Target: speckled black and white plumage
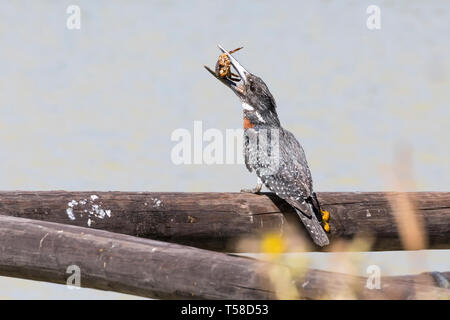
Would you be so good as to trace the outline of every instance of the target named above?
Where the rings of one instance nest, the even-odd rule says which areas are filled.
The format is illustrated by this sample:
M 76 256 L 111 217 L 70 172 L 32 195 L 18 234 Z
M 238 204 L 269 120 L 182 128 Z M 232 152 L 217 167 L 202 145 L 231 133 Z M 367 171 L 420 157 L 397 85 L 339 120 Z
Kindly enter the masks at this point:
M 257 125 L 253 128 L 249 128 L 245 130 L 244 139 L 244 157 L 246 165 L 249 171 L 254 172 L 260 178 L 264 185 L 278 196 L 286 201 L 295 208 L 300 218 L 314 242 L 319 246 L 323 246 L 329 243 L 328 238 L 321 225 L 316 215 L 321 212 L 314 212 L 314 200 L 312 180 L 310 172 L 303 149 L 292 133 L 286 130 L 281 127 L 277 128 L 273 127 L 268 130 L 265 126 Z M 274 142 L 278 137 L 278 143 Z M 319 211 L 317 206 L 316 211 Z
M 290 204 L 294 208 L 309 234 L 315 243 L 321 247 L 329 244 L 328 238 L 318 218 L 322 219 L 320 209 L 313 193 L 313 184 L 311 174 L 303 148 L 293 134 L 281 126 L 276 110 L 276 104 L 274 99 L 266 85 L 259 77 L 249 74 L 246 78 L 246 84 L 243 89 L 244 94 L 240 96 L 243 106 L 244 117 L 253 125 L 244 130 L 244 157 L 247 168 L 258 176 L 266 187 Z
M 220 78 L 213 71 L 206 67 L 209 72 L 233 91 L 241 101 L 244 112 L 244 157 L 247 168 L 258 176 L 266 187 L 290 204 L 296 211 L 314 242 L 321 247 L 329 244 L 328 238 L 319 220 L 321 216 L 320 208 L 314 193 L 311 175 L 303 148 L 292 133 L 282 128 L 276 110 L 276 103 L 266 84 L 258 77 L 250 73 L 237 62 L 238 61 L 220 46 L 222 52 L 227 54 L 233 67 L 239 75 L 242 83 L 238 84 L 226 78 Z

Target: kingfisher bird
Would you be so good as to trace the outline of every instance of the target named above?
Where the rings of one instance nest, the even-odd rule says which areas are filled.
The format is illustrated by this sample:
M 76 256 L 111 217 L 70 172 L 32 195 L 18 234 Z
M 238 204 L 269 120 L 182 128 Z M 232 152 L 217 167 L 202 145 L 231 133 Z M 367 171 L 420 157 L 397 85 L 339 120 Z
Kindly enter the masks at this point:
M 222 77 L 206 66 L 205 67 L 210 73 L 233 91 L 237 96 L 242 104 L 244 125 L 244 158 L 247 169 L 256 173 L 258 179 L 257 186 L 252 189 L 242 189 L 243 192 L 259 193 L 263 184 L 270 190 L 293 207 L 315 244 L 322 247 L 329 244 L 327 233 L 329 229 L 329 213 L 321 209 L 313 187 L 311 173 L 302 146 L 291 132 L 282 127 L 276 110 L 276 103 L 267 86 L 261 78 L 249 72 L 227 51 L 218 45 L 219 49 L 228 57 L 239 78 Z

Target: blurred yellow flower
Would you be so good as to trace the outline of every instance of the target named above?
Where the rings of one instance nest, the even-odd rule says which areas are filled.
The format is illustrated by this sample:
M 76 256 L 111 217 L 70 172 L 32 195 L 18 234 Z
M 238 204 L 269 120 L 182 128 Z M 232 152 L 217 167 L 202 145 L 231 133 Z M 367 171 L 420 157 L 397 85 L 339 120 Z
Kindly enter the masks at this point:
M 285 250 L 285 243 L 283 239 L 280 235 L 274 234 L 269 234 L 264 237 L 264 238 L 261 244 L 261 251 L 262 253 L 278 255 L 284 252 Z

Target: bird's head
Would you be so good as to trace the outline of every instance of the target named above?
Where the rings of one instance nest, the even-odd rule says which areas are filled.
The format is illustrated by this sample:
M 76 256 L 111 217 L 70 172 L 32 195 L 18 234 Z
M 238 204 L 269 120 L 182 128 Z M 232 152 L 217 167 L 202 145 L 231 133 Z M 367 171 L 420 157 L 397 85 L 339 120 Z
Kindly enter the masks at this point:
M 276 111 L 276 102 L 263 80 L 257 76 L 249 72 L 228 52 L 219 45 L 218 44 L 219 49 L 228 56 L 232 66 L 238 74 L 240 81 L 234 81 L 226 77 L 220 77 L 212 70 L 206 66 L 205 67 L 212 75 L 223 83 L 235 93 L 241 101 L 246 117 L 253 119 L 257 123 L 259 122 L 269 124 L 279 124 L 278 117 Z

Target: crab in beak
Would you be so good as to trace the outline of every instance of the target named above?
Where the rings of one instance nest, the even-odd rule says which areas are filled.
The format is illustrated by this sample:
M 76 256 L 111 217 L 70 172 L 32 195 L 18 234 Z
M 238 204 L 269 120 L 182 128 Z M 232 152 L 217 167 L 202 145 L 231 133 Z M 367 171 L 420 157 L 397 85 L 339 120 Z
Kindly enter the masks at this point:
M 204 66 L 213 76 L 230 88 L 233 92 L 239 96 L 243 96 L 244 92 L 245 85 L 247 81 L 249 73 L 233 56 L 220 45 L 218 45 L 219 49 L 226 55 L 230 62 L 232 67 L 235 69 L 239 77 L 238 80 L 227 77 L 221 77 L 215 72 L 208 67 Z

